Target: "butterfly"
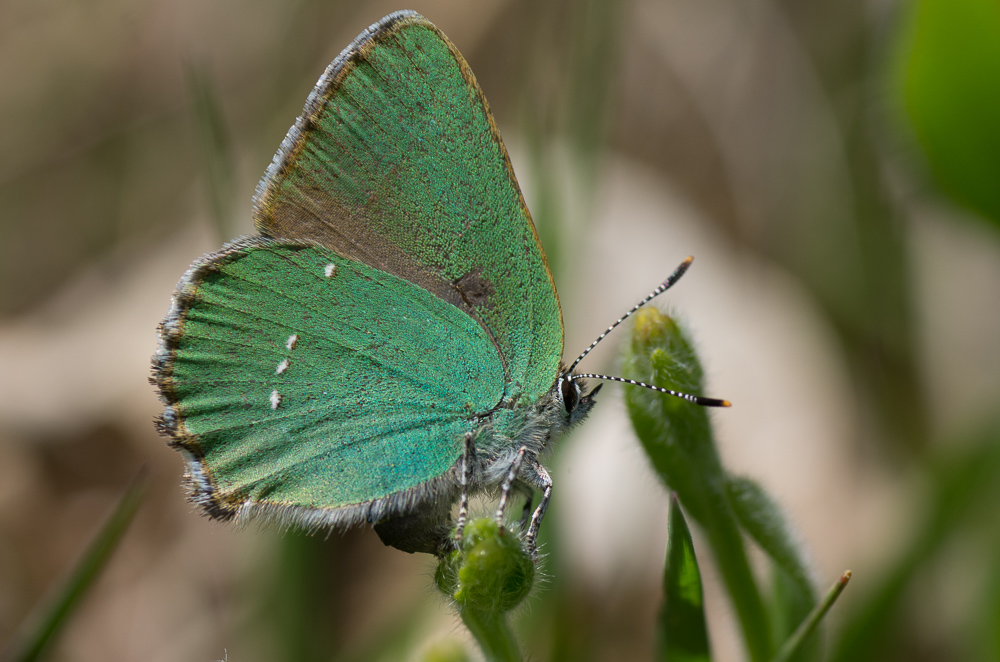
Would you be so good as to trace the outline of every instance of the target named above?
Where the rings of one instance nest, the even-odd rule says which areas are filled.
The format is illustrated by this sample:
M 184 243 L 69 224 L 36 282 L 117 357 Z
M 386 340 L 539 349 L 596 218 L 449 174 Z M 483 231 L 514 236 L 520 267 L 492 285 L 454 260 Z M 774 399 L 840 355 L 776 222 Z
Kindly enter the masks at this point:
M 564 366 L 562 312 L 544 254 L 486 99 L 466 61 L 439 29 L 415 12 L 391 14 L 361 33 L 324 72 L 255 191 L 253 214 L 257 234 L 237 239 L 195 262 L 178 283 L 153 359 L 153 381 L 165 406 L 157 427 L 185 457 L 190 498 L 211 518 L 244 522 L 258 520 L 311 530 L 372 524 L 384 543 L 406 551 L 440 553 L 447 547 L 454 503 L 476 493 L 499 488 L 509 474 L 514 490 L 527 495 L 526 516 L 535 490 L 542 492 L 525 537 L 533 545 L 552 490 L 552 481 L 541 460 L 556 438 L 588 415 L 599 387 L 588 391 L 584 378 L 606 376 L 573 374 L 577 362 Z M 686 268 L 687 262 L 632 311 L 671 285 Z M 680 394 L 703 405 L 721 402 Z

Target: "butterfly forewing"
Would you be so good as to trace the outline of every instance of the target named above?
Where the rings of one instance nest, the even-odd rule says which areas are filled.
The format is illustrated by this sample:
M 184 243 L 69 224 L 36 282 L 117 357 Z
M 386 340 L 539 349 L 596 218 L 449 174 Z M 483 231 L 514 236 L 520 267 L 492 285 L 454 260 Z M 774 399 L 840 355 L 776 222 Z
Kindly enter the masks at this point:
M 403 278 L 467 313 L 481 325 L 498 353 L 505 370 L 505 399 L 528 404 L 549 390 L 556 379 L 562 348 L 562 325 L 558 301 L 545 259 L 500 138 L 480 88 L 464 59 L 438 29 L 417 14 L 399 11 L 366 31 L 326 70 L 259 187 L 254 207 L 257 229 L 268 236 L 316 241 L 341 255 Z

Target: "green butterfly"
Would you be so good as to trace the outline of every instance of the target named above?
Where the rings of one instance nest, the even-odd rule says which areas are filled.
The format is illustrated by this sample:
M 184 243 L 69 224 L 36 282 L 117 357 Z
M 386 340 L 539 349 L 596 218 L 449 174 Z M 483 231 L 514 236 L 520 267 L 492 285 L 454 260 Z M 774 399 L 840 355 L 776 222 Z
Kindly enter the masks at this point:
M 256 235 L 239 239 L 194 263 L 179 283 L 153 359 L 154 380 L 165 406 L 158 427 L 185 456 L 191 499 L 217 519 L 264 520 L 311 530 L 371 523 L 385 543 L 404 550 L 439 553 L 448 546 L 452 507 L 462 497 L 462 517 L 468 494 L 499 488 L 510 473 L 514 490 L 528 495 L 527 516 L 534 488 L 543 492 L 525 538 L 533 544 L 553 486 L 540 460 L 555 438 L 588 415 L 597 389 L 586 393 L 581 376 L 562 366 L 563 324 L 554 282 L 494 120 L 472 72 L 454 45 L 424 17 L 406 11 L 389 15 L 357 37 L 324 72 L 259 185 L 253 202 Z

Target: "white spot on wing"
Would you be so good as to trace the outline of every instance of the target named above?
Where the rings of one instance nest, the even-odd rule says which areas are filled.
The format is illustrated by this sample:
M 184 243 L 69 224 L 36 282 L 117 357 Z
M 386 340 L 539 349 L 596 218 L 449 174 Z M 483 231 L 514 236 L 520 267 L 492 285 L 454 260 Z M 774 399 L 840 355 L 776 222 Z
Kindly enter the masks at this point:
M 289 359 L 285 358 L 278 365 L 275 371 L 275 375 L 280 375 L 288 369 L 290 365 Z
M 298 334 L 293 334 L 289 336 L 286 342 L 286 349 L 290 350 L 294 349 L 297 343 L 299 338 Z
M 324 273 L 326 278 L 331 278 L 334 273 L 336 268 L 334 264 L 332 263 L 325 266 Z
M 282 397 L 277 390 L 272 390 L 270 397 L 270 404 L 272 410 L 276 410 L 281 403 Z

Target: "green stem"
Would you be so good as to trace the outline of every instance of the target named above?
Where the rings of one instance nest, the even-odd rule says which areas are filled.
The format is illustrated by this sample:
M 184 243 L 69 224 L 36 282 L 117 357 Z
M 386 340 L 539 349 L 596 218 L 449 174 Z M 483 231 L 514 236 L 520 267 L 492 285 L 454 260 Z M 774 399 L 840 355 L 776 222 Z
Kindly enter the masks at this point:
M 821 602 L 817 604 L 807 617 L 784 644 L 771 662 L 788 662 L 807 639 L 816 629 L 821 620 L 832 606 L 846 586 L 851 576 L 851 570 L 844 572 L 838 580 L 830 589 Z
M 761 662 L 769 658 L 773 650 L 769 624 L 763 602 L 752 572 L 735 516 L 732 512 L 727 499 L 718 489 L 707 489 L 708 508 L 703 526 L 718 563 L 718 568 L 737 614 L 752 662 Z M 705 476 L 705 481 L 717 485 L 711 476 Z
M 461 618 L 478 643 L 488 662 L 520 662 L 521 658 L 515 638 L 504 615 L 492 613 L 481 610 L 470 608 L 460 609 Z

